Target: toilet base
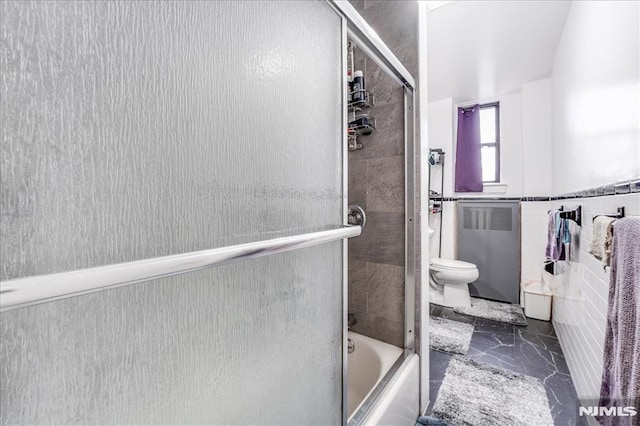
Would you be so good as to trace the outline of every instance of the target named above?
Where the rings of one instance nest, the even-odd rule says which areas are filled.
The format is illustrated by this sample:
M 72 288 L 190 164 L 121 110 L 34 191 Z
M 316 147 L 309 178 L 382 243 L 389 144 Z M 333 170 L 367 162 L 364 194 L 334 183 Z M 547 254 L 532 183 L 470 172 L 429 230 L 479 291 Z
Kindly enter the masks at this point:
M 443 287 L 444 287 L 444 305 L 448 307 L 469 307 L 471 306 L 469 289 L 467 284 L 459 285 L 461 284 L 449 284 L 445 283 Z

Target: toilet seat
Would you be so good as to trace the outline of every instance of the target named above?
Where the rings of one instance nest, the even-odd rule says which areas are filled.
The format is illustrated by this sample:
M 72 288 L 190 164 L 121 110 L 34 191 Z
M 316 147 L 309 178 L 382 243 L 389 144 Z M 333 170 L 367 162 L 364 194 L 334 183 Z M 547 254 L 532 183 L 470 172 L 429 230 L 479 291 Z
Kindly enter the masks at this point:
M 431 266 L 429 267 L 434 268 L 441 270 L 473 270 L 477 268 L 475 264 L 468 262 L 453 259 L 441 258 L 434 258 L 430 260 Z

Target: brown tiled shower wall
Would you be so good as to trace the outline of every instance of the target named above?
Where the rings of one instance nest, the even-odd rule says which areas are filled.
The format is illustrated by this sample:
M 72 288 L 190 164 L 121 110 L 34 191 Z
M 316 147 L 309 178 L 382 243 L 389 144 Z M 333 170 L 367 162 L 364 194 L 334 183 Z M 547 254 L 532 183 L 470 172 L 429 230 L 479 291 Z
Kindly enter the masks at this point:
M 402 347 L 404 342 L 405 233 L 405 202 L 404 97 L 402 87 L 356 48 L 355 53 L 355 69 L 364 71 L 366 89 L 375 95 L 375 106 L 365 111 L 376 119 L 376 131 L 372 134 L 358 138 L 365 148 L 349 153 L 349 203 L 361 205 L 367 213 L 367 224 L 360 237 L 349 240 L 349 312 L 355 314 L 358 323 L 351 330 Z M 352 1 L 352 5 L 358 10 L 412 74 L 417 75 L 417 11 L 403 4 L 412 2 L 386 2 Z

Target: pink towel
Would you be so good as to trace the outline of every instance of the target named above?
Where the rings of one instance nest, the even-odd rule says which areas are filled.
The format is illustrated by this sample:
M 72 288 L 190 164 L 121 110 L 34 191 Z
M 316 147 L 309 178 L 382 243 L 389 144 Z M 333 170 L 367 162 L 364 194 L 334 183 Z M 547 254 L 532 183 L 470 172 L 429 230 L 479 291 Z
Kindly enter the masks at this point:
M 548 214 L 548 225 L 547 242 L 545 254 L 546 258 L 555 261 L 560 259 L 561 251 L 561 244 L 556 237 L 556 233 L 557 221 L 560 220 L 559 215 L 560 210 L 551 210 Z
M 565 243 L 569 243 L 570 239 L 568 220 L 560 218 L 560 210 L 550 210 L 548 214 L 548 229 L 547 242 L 545 254 L 546 258 L 553 261 L 565 260 Z
M 607 325 L 605 334 L 602 381 L 599 405 L 609 407 L 634 407 L 640 411 L 640 218 L 624 218 L 617 220 L 614 224 L 608 304 Z M 640 425 L 640 416 L 629 417 L 601 416 L 597 418 L 600 424 L 610 426 L 617 425 Z

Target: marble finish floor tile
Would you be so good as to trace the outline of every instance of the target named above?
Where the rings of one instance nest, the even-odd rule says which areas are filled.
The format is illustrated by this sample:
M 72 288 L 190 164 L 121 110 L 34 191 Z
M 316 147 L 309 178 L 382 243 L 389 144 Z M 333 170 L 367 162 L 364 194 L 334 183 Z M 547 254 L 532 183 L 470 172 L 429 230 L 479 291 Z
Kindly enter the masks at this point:
M 535 345 L 541 347 L 546 350 L 558 353 L 563 353 L 557 337 L 553 336 L 543 335 L 537 334 L 530 332 L 524 327 L 515 327 L 515 340 L 525 341 Z
M 527 317 L 528 325 L 525 327 L 520 328 L 529 333 L 540 335 L 555 337 L 557 338 L 555 331 L 551 322 L 544 321 L 528 318 Z
M 560 348 L 553 350 L 548 349 L 548 346 L 539 344 L 525 339 L 517 338 L 515 341 L 515 356 L 521 364 L 521 369 L 528 374 L 534 374 L 537 370 L 542 374 L 548 372 L 558 372 L 564 374 L 570 374 L 564 357 Z
M 475 325 L 469 350 L 466 356 L 472 359 L 519 373 L 523 373 L 541 380 L 545 388 L 555 425 L 570 426 L 584 424 L 584 419 L 577 416 L 578 398 L 561 347 L 551 323 L 530 319 L 527 326 L 520 326 L 457 314 L 450 308 L 432 305 L 430 309 L 431 316 L 463 321 Z M 431 406 L 436 397 L 451 355 L 430 350 L 430 396 L 431 402 L 426 414 L 431 413 Z

